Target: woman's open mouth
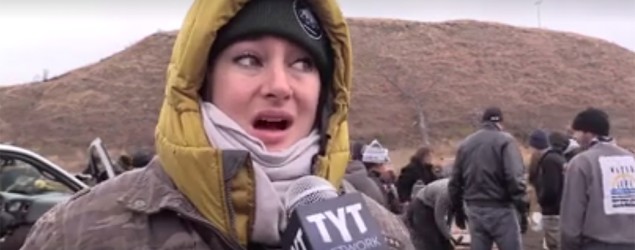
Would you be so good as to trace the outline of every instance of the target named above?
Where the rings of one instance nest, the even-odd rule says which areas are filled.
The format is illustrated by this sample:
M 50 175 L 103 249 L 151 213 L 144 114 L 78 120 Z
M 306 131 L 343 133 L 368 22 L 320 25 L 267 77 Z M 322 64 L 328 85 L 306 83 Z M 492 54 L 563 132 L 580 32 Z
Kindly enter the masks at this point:
M 293 117 L 289 114 L 285 112 L 281 111 L 265 111 L 258 113 L 252 123 L 253 130 L 254 134 L 253 135 L 262 141 L 265 145 L 273 145 L 283 141 L 286 136 L 286 132 L 290 129 L 293 124 Z
M 279 118 L 259 118 L 254 122 L 253 127 L 258 130 L 284 131 L 285 130 L 290 127 L 290 121 L 288 120 L 283 119 Z

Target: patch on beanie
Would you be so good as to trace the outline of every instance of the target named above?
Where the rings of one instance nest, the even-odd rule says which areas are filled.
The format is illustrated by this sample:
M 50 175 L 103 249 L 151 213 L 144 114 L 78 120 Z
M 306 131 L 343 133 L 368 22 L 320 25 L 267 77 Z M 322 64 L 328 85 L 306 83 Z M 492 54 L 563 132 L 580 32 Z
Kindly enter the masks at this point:
M 294 0 L 293 5 L 294 12 L 298 22 L 303 29 L 307 34 L 310 38 L 317 40 L 321 38 L 323 32 L 317 19 L 311 9 L 309 5 L 303 0 Z

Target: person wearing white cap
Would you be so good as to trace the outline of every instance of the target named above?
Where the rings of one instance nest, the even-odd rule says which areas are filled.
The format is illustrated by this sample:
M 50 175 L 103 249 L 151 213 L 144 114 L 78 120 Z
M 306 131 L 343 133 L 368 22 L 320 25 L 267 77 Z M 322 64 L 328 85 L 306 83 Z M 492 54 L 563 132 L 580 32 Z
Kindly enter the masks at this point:
M 399 201 L 398 194 L 395 184 L 396 178 L 390 159 L 388 149 L 384 148 L 377 140 L 373 140 L 372 142 L 364 147 L 362 151 L 362 161 L 366 167 L 370 178 L 374 180 L 381 188 L 384 194 L 386 203 L 388 209 L 397 214 L 401 214 L 403 209 Z

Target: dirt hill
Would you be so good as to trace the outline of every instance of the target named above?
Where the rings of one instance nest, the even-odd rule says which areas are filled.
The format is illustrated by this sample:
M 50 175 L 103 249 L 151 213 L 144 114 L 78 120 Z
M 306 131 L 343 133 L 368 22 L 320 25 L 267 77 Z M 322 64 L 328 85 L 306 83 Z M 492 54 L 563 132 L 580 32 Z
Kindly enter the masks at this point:
M 378 138 L 391 148 L 412 147 L 419 143 L 415 109 L 412 100 L 404 96 L 402 92 L 415 95 L 425 111 L 432 138 L 437 142 L 454 140 L 471 132 L 473 121 L 482 107 L 499 104 L 507 114 L 508 128 L 521 138 L 535 127 L 564 129 L 575 112 L 589 105 L 605 108 L 613 118 L 614 133 L 625 141 L 631 141 L 635 123 L 635 53 L 605 41 L 574 34 L 471 21 L 457 21 L 438 23 L 426 23 L 390 20 L 352 19 L 350 23 L 354 46 L 355 72 L 351 124 L 352 136 L 356 138 Z M 176 32 L 153 34 L 127 49 L 97 63 L 73 71 L 45 82 L 0 88 L 0 141 L 8 141 L 66 161 L 79 157 L 93 138 L 100 136 L 114 152 L 152 144 L 154 128 L 162 96 L 166 69 Z

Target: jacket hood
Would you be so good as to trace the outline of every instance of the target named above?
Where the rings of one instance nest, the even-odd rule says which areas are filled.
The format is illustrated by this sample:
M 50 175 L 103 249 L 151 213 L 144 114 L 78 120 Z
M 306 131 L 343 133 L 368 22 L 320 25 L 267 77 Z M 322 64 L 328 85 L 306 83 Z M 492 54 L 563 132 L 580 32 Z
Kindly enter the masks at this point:
M 208 141 L 204 129 L 198 102 L 200 89 L 204 81 L 208 63 L 208 55 L 215 38 L 216 32 L 230 20 L 248 0 L 195 0 L 184 21 L 175 43 L 167 71 L 167 80 L 164 99 L 155 133 L 156 149 L 162 166 L 177 187 L 192 203 L 205 218 L 224 233 L 230 233 L 234 226 L 226 204 L 229 198 L 226 194 L 223 169 L 219 150 L 214 149 Z M 312 7 L 330 40 L 334 56 L 334 61 L 332 113 L 328 115 L 326 132 L 329 139 L 323 148 L 322 154 L 317 157 L 315 174 L 328 180 L 338 188 L 344 175 L 349 156 L 348 129 L 347 121 L 352 77 L 352 54 L 348 27 L 336 0 L 306 0 Z M 243 181 L 232 184 L 231 190 L 242 190 L 247 192 L 246 197 L 253 194 L 253 172 Z M 238 232 L 238 237 L 244 245 L 248 237 L 245 233 Z

